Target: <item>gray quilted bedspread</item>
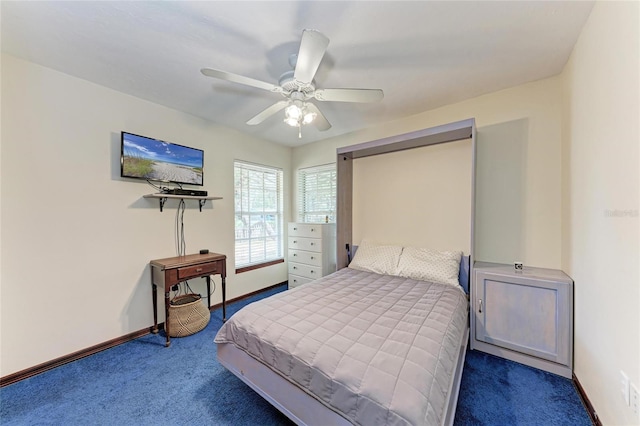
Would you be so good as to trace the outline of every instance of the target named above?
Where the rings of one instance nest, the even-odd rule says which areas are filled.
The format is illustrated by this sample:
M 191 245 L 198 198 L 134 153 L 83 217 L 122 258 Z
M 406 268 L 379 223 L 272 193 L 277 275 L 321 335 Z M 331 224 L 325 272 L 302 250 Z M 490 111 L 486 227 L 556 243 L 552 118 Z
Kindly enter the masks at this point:
M 462 338 L 465 333 L 468 313 L 468 301 L 463 291 L 450 285 L 438 284 L 344 268 L 335 273 L 313 282 L 248 305 L 235 314 L 219 331 L 215 343 L 232 343 L 355 424 L 366 425 L 440 425 L 445 414 L 447 398 Z

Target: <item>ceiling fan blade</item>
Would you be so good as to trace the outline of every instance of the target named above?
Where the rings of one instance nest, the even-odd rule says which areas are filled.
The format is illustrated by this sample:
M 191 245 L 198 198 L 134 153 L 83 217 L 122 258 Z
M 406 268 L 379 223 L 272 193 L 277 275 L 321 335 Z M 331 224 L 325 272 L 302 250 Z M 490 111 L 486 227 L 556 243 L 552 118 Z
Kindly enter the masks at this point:
M 366 103 L 379 101 L 383 99 L 384 95 L 383 91 L 379 89 L 316 89 L 314 95 L 315 98 L 320 101 L 354 102 Z
M 329 39 L 321 33 L 315 30 L 304 30 L 303 32 L 294 73 L 294 79 L 303 83 L 311 83 L 329 44 Z
M 207 68 L 201 69 L 201 73 L 206 76 L 216 78 L 241 84 L 266 90 L 273 92 L 280 93 L 283 91 L 281 87 L 265 82 L 251 78 L 227 72 L 219 70 Z
M 306 106 L 307 110 L 312 112 L 316 114 L 316 116 L 312 124 L 314 124 L 317 129 L 321 131 L 325 131 L 331 128 L 331 125 L 326 118 L 318 108 L 312 103 L 307 103 Z
M 268 107 L 264 110 L 249 120 L 246 124 L 251 125 L 256 125 L 261 123 L 267 118 L 285 108 L 289 103 L 289 101 L 283 100 Z

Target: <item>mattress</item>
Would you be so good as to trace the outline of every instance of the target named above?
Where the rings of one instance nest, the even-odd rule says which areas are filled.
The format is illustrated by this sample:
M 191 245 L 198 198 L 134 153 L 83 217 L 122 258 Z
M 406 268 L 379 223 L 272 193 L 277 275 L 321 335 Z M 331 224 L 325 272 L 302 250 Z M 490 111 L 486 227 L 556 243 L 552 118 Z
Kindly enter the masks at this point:
M 367 272 L 345 268 L 337 272 L 310 283 L 251 304 L 240 310 L 222 326 L 215 338 L 216 343 L 231 343 L 354 424 L 367 425 L 404 425 L 441 424 L 445 415 L 448 393 L 455 369 L 461 342 L 465 333 L 468 314 L 467 297 L 459 287 Z

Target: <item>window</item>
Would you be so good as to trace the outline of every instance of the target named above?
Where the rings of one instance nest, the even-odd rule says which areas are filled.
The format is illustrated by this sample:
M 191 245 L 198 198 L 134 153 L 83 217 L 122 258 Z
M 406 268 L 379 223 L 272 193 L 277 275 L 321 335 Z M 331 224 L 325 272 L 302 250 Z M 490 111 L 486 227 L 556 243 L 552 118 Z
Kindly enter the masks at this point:
M 235 161 L 234 166 L 235 198 L 235 262 L 236 272 L 241 272 L 278 261 L 283 261 L 283 173 L 281 169 Z
M 302 169 L 298 170 L 298 217 L 300 222 L 311 222 L 320 223 L 325 222 L 328 216 L 328 222 L 334 223 L 336 214 L 336 186 L 337 178 L 336 163 Z

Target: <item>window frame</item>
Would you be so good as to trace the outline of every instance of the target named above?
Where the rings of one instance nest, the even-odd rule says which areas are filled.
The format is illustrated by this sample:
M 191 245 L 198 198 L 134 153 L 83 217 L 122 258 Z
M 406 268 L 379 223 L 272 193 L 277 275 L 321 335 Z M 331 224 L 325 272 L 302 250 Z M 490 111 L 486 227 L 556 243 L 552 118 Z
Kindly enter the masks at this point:
M 337 212 L 337 163 L 329 163 L 320 165 L 307 167 L 298 169 L 297 174 L 297 211 L 298 221 L 302 223 L 335 223 Z M 308 210 L 307 206 L 311 203 L 308 202 L 309 193 L 314 193 L 316 198 L 321 198 L 318 193 L 329 191 L 330 200 L 331 205 L 329 209 L 319 210 Z M 331 182 L 328 189 L 324 188 L 311 191 L 307 188 L 309 177 L 315 176 L 316 180 L 319 176 L 329 173 Z M 308 220 L 309 216 L 316 216 L 315 220 Z
M 265 267 L 284 262 L 284 170 L 279 167 L 253 163 L 236 159 L 234 165 L 234 266 L 236 274 Z M 265 186 L 267 182 L 265 175 L 273 174 L 273 183 Z M 239 259 L 248 257 L 248 262 L 238 263 Z M 239 248 L 239 242 L 244 243 L 248 246 Z M 258 174 L 262 174 L 262 181 L 258 180 Z M 251 260 L 254 253 L 258 260 Z M 245 174 L 239 178 L 238 173 Z M 261 181 L 260 185 L 254 184 Z

